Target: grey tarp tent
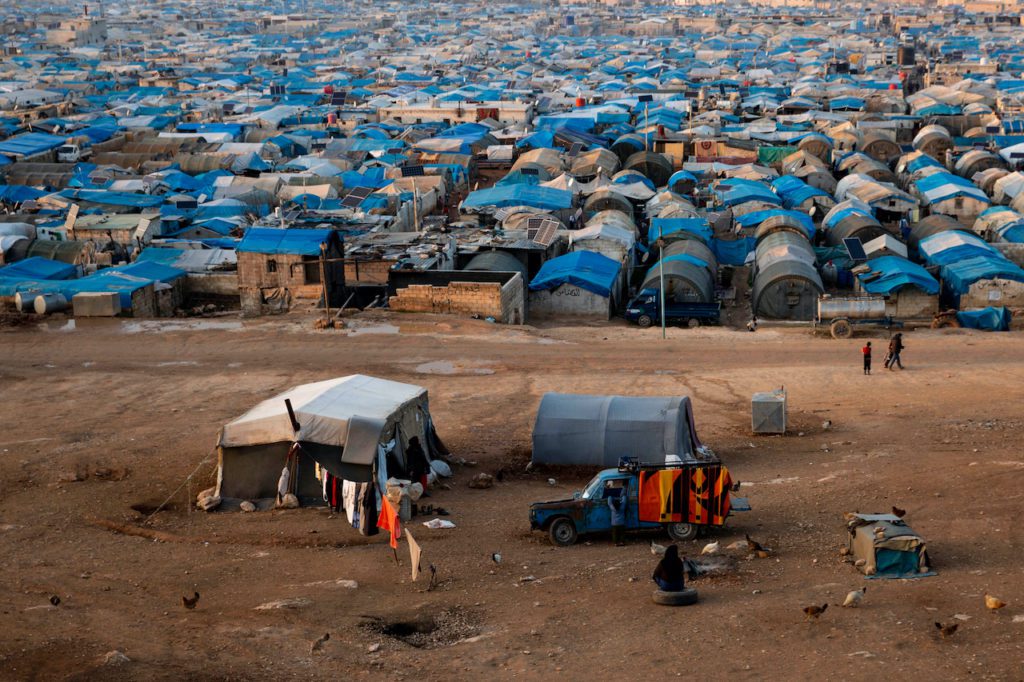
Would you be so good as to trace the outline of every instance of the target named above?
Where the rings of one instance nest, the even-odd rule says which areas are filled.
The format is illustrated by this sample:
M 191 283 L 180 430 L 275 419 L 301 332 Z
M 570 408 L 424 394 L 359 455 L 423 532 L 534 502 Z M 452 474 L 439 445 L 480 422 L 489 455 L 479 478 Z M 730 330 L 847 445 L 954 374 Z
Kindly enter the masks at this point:
M 363 482 L 370 481 L 376 464 L 378 479 L 386 478 L 388 463 L 393 460 L 400 467 L 406 465 L 404 454 L 410 439 L 417 436 L 428 457 L 438 443 L 430 420 L 426 390 L 422 387 L 360 375 L 353 375 L 295 387 L 260 403 L 222 428 L 218 442 L 219 459 L 217 493 L 225 500 L 264 500 L 275 496 L 277 483 L 292 443 L 299 442 L 301 449 L 294 487 L 297 496 L 305 502 L 322 502 L 322 492 L 313 472 L 315 463 L 341 479 Z M 290 399 L 300 429 L 295 433 L 285 404 Z
M 642 464 L 682 463 L 698 461 L 695 452 L 702 447 L 694 428 L 692 407 L 688 397 L 634 397 L 548 393 L 541 400 L 533 432 L 532 462 L 559 465 L 617 466 L 622 457 L 636 457 Z

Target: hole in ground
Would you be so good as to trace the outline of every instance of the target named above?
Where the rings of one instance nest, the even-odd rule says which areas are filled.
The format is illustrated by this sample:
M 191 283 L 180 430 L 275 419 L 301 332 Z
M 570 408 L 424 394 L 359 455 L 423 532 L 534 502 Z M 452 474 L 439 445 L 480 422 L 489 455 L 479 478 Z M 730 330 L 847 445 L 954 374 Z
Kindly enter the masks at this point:
M 386 636 L 417 648 L 436 648 L 450 645 L 479 633 L 477 619 L 471 614 L 457 608 L 442 610 L 435 614 L 417 614 L 409 616 L 384 617 L 380 616 L 365 616 L 366 620 L 361 626 L 368 631 Z

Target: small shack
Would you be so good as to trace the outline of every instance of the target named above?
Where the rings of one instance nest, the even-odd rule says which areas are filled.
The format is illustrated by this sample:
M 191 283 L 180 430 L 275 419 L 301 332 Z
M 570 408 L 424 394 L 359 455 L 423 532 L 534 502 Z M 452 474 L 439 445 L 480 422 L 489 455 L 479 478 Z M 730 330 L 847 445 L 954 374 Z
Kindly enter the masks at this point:
M 407 457 L 411 438 L 417 438 L 428 461 L 446 452 L 436 435 L 429 411 L 427 391 L 422 387 L 361 375 L 353 375 L 294 387 L 260 403 L 242 415 L 224 425 L 218 437 L 218 458 L 217 495 L 228 505 L 247 500 L 264 507 L 270 506 L 278 491 L 278 481 L 284 467 L 293 466 L 290 483 L 301 504 L 324 505 L 324 482 L 316 475 L 318 467 L 341 480 L 364 483 L 374 482 L 379 493 L 389 477 L 407 479 L 416 464 Z M 286 401 L 290 401 L 298 429 L 293 425 Z M 296 458 L 293 444 L 298 445 Z
M 846 515 L 850 552 L 859 570 L 869 579 L 903 579 L 933 576 L 924 539 L 905 524 L 902 518 L 892 514 L 872 514 L 850 513 Z

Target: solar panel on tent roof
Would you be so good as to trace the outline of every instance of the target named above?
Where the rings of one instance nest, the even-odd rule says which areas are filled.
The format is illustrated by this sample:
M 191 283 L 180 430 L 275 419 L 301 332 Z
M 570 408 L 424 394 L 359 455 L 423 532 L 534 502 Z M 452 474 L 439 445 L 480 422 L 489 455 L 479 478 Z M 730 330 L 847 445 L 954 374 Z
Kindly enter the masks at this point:
M 558 222 L 550 219 L 536 218 L 532 218 L 527 221 L 527 238 L 531 241 L 544 246 L 549 246 L 553 241 L 558 228 Z
M 1014 152 L 1010 153 L 1010 158 L 1013 159 L 1024 159 L 1024 152 Z
M 330 103 L 331 105 L 338 106 L 344 105 L 347 98 L 347 92 L 343 91 L 332 93 Z
M 520 173 L 523 175 L 534 175 L 534 176 L 538 175 L 538 170 L 535 168 L 525 167 L 520 169 Z
M 548 107 L 551 101 L 551 97 L 541 97 L 537 103 L 538 108 L 543 109 Z
M 415 165 L 409 166 L 402 167 L 401 171 L 403 177 L 421 177 L 425 175 L 424 171 L 424 167 L 421 165 Z
M 648 103 L 653 101 L 653 95 L 647 94 L 643 94 L 638 96 L 638 101 L 642 103 Z
M 573 143 L 568 152 L 568 156 L 575 157 L 581 152 L 583 148 L 583 144 L 579 143 Z
M 373 191 L 373 189 L 369 187 L 357 187 L 342 200 L 342 206 L 350 208 L 357 208 Z
M 863 262 L 867 260 L 867 255 L 860 239 L 855 237 L 843 238 L 844 245 L 852 261 L 857 262 Z

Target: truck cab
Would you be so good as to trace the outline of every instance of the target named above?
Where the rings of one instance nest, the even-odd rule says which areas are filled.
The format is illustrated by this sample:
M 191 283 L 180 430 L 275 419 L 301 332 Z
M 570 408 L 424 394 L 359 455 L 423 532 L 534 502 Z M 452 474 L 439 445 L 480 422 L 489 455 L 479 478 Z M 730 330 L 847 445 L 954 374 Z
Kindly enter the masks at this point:
M 640 505 L 640 467 L 632 464 L 600 471 L 582 490 L 577 492 L 569 499 L 532 503 L 529 509 L 531 529 L 547 531 L 552 542 L 558 546 L 568 546 L 574 544 L 580 535 L 611 531 L 611 519 L 608 498 L 624 495 L 627 501 L 625 517 L 627 531 L 664 529 L 673 540 L 686 541 L 695 539 L 704 524 L 693 523 L 686 521 L 661 522 L 641 520 Z M 733 497 L 730 501 L 732 510 L 737 511 L 750 510 L 746 499 Z M 664 469 L 683 470 L 683 467 L 660 467 Z
M 704 324 L 719 324 L 721 303 L 685 302 L 674 302 L 666 299 L 665 304 L 666 323 L 679 323 L 694 327 Z M 634 322 L 644 329 L 654 324 L 661 322 L 661 307 L 660 294 L 657 289 L 649 288 L 641 290 L 628 304 L 624 316 L 627 321 Z
M 89 147 L 84 147 L 78 144 L 64 144 L 57 148 L 56 153 L 58 162 L 65 163 L 76 163 L 86 160 L 91 156 L 92 151 Z

